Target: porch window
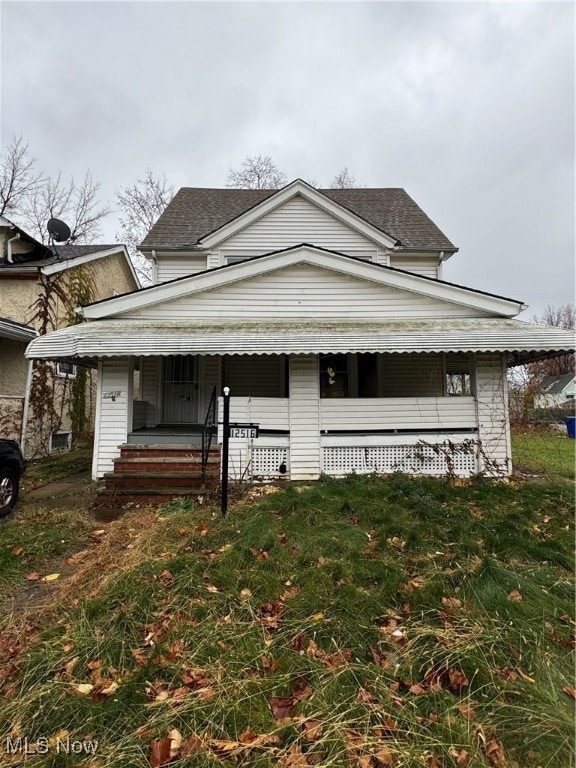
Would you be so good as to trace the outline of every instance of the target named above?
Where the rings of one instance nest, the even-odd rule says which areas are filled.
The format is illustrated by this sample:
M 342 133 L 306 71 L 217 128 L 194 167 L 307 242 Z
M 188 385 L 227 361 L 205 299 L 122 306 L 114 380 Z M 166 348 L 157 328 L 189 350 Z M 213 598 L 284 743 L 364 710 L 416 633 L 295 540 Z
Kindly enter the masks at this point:
M 445 355 L 445 396 L 471 396 L 470 363 L 467 355 L 455 353 L 449 353 Z
M 348 356 L 344 354 L 337 354 L 333 355 L 320 355 L 320 396 L 323 398 L 344 398 L 349 396 L 349 381 Z

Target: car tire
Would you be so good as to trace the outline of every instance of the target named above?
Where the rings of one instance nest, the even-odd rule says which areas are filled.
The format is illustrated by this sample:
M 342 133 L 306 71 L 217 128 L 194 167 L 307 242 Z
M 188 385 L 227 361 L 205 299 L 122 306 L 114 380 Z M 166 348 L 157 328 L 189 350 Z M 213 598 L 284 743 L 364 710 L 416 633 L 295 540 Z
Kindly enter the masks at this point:
M 0 518 L 9 514 L 13 509 L 18 498 L 19 490 L 19 476 L 14 470 L 7 468 L 2 468 L 0 471 Z

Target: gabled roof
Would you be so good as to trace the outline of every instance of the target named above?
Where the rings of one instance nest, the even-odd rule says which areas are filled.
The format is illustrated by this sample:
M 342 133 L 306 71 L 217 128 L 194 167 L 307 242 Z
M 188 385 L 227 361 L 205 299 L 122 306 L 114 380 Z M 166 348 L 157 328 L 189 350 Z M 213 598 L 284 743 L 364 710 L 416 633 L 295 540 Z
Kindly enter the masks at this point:
M 546 394 L 560 394 L 575 378 L 574 372 L 555 376 L 548 376 L 543 379 L 542 386 Z
M 304 243 L 292 247 L 253 258 L 147 287 L 138 291 L 104 299 L 85 306 L 80 312 L 88 319 L 98 319 L 113 316 L 221 287 L 300 263 L 306 263 L 343 273 L 353 277 L 476 309 L 495 315 L 515 316 L 526 307 L 522 302 L 419 275 L 403 270 L 365 261 L 352 256 Z
M 141 244 L 142 250 L 163 249 L 184 249 L 197 247 L 201 240 L 276 195 L 283 190 L 224 189 L 196 188 L 185 187 L 180 189 Z M 412 249 L 456 251 L 457 249 L 407 193 L 402 188 L 348 189 L 328 189 L 316 190 L 297 179 L 297 182 L 358 217 L 384 235 L 391 237 L 400 247 Z
M 46 256 L 41 258 L 34 257 L 34 254 L 18 253 L 14 254 L 14 263 L 0 263 L 0 269 L 20 269 L 23 267 L 45 267 L 50 265 L 80 258 L 86 255 L 115 250 L 123 250 L 125 246 L 118 244 L 90 244 L 88 245 L 57 245 L 56 250 L 58 255 L 57 257 L 47 245 L 40 246 L 45 249 Z

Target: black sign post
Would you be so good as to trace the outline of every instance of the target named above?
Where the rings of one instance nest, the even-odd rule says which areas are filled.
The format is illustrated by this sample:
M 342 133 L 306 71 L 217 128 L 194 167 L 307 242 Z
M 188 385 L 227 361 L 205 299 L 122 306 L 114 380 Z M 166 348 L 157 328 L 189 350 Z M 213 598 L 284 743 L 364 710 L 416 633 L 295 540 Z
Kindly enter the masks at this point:
M 221 512 L 224 517 L 226 515 L 228 502 L 228 476 L 229 454 L 229 425 L 230 391 L 229 387 L 223 387 L 223 431 L 222 454 L 222 473 L 221 496 Z

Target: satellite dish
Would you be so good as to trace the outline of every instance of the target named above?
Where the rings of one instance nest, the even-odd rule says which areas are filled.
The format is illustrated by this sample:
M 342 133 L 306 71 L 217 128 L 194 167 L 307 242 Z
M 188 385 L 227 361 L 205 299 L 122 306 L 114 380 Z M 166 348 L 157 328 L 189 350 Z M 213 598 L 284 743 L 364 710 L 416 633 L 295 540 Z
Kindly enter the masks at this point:
M 71 231 L 68 225 L 64 222 L 55 218 L 51 218 L 47 224 L 47 229 L 51 239 L 57 242 L 65 242 L 71 237 Z

